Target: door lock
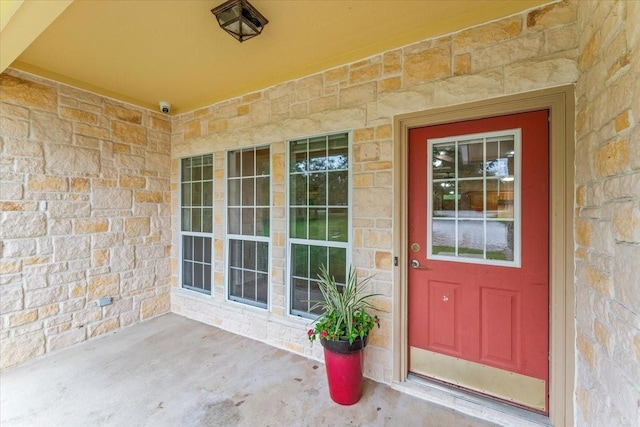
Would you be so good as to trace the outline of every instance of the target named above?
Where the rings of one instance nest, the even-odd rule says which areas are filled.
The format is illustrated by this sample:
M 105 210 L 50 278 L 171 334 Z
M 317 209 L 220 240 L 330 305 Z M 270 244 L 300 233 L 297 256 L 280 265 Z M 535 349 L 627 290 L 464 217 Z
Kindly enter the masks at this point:
M 416 259 L 412 259 L 411 262 L 411 266 L 413 269 L 426 270 L 431 270 L 427 267 L 423 266 L 421 266 L 419 261 Z

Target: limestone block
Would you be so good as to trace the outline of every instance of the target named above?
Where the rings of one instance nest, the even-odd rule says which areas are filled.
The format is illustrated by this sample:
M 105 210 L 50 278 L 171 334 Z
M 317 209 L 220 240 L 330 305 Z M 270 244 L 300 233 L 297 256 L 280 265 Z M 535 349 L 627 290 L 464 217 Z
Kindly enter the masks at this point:
M 518 36 L 522 30 L 522 19 L 519 15 L 496 21 L 480 26 L 465 30 L 453 36 L 453 45 L 456 52 L 461 51 L 467 51 L 512 38 Z
M 9 104 L 3 101 L 0 105 L 0 116 L 17 118 L 24 119 L 29 119 L 29 109 L 25 108 L 15 105 Z
M 107 333 L 116 329 L 120 327 L 120 321 L 118 317 L 114 317 L 100 322 L 95 323 L 88 326 L 87 331 L 88 338 L 95 337 Z
M 611 276 L 604 273 L 593 268 L 589 267 L 586 270 L 586 280 L 588 285 L 592 288 L 606 297 L 610 297 L 612 288 L 612 280 Z
M 109 266 L 112 272 L 117 272 L 121 271 L 130 270 L 134 268 L 135 262 L 135 257 L 134 246 L 118 246 L 111 249 Z
M 359 106 L 375 100 L 377 92 L 377 82 L 370 82 L 348 87 L 341 88 L 339 92 L 339 104 L 340 108 Z
M 34 322 L 38 319 L 38 310 L 32 309 L 33 310 L 28 310 L 17 313 L 9 316 L 9 327 L 14 327 Z
M 138 218 L 125 218 L 125 232 L 128 237 L 141 236 L 145 236 L 149 234 L 150 230 L 150 217 L 140 217 Z
M 380 96 L 377 100 L 376 105 L 375 118 L 388 118 L 398 114 L 427 109 L 432 102 L 433 98 L 433 85 L 431 85 L 428 93 L 421 92 L 412 90 L 408 91 L 392 92 L 387 95 Z
M 59 313 L 60 309 L 59 304 L 55 303 L 56 304 L 52 304 L 42 307 L 41 306 L 38 310 L 38 319 L 44 319 L 49 318 Z
M 3 73 L 0 76 L 0 90 L 3 102 L 13 104 L 38 110 L 55 111 L 57 107 L 58 98 L 55 87 L 42 84 L 26 80 Z
M 547 32 L 546 39 L 546 44 L 545 53 L 553 53 L 578 48 L 578 36 L 576 23 L 570 25 L 564 26 L 552 29 Z
M 325 71 L 323 75 L 324 79 L 325 85 L 329 85 L 347 81 L 348 75 L 348 66 L 345 65 Z
M 104 105 L 104 114 L 108 117 L 127 122 L 137 124 L 142 124 L 142 115 L 141 111 L 136 110 L 122 106 L 113 104 L 107 101 Z
M 132 207 L 132 191 L 127 189 L 113 188 L 101 188 L 99 187 L 94 189 L 92 196 L 92 204 L 91 206 L 93 210 L 108 209 L 128 209 Z
M 389 189 L 371 188 L 354 188 L 353 193 L 353 206 L 354 212 L 361 212 L 363 216 L 370 218 L 387 218 L 391 217 L 393 209 L 392 204 L 392 194 Z
M 46 172 L 60 172 L 68 175 L 73 172 L 81 173 L 96 174 L 100 172 L 100 152 L 97 150 L 67 145 L 53 144 L 46 144 L 45 147 Z
M 442 45 L 421 52 L 404 55 L 403 80 L 405 85 L 413 85 L 441 78 L 452 75 L 451 62 L 452 54 L 450 45 Z
M 98 115 L 89 111 L 81 109 L 61 106 L 59 110 L 62 118 L 70 120 L 94 125 L 98 123 Z
M 390 252 L 380 251 L 376 251 L 375 256 L 375 268 L 382 270 L 392 270 L 392 255 Z
M 45 353 L 45 340 L 42 331 L 35 331 L 22 335 L 13 336 L 2 340 L 2 356 L 0 359 L 0 370 L 40 356 Z
M 44 236 L 46 233 L 46 217 L 44 213 L 36 212 L 8 211 L 10 212 L 0 212 L 0 234 L 3 239 L 10 239 L 34 237 Z
M 18 311 L 22 310 L 24 306 L 23 303 L 23 289 L 19 286 L 8 285 L 0 286 L 0 314 L 4 314 Z
M 480 73 L 465 75 L 439 81 L 434 83 L 434 101 L 435 105 L 448 105 L 458 103 L 463 101 L 467 102 L 497 96 L 503 93 L 503 76 L 500 69 L 491 69 Z
M 471 63 L 471 69 L 475 72 L 486 69 L 498 67 L 518 61 L 530 58 L 535 58 L 540 56 L 544 49 L 544 34 L 540 33 L 527 34 L 528 35 L 509 40 L 505 42 L 482 49 L 478 49 L 473 52 Z
M 52 176 L 42 175 L 29 175 L 27 183 L 27 189 L 30 191 L 47 191 L 66 192 L 68 189 L 68 183 L 67 178 L 63 177 Z
M 505 76 L 504 89 L 506 93 L 512 93 L 564 84 L 575 83 L 578 78 L 578 69 L 574 60 L 569 57 L 557 57 L 552 58 L 523 61 L 505 66 Z
M 139 125 L 116 121 L 111 121 L 111 135 L 113 140 L 119 142 L 124 142 L 139 145 L 146 145 L 147 141 L 147 132 L 146 128 Z
M 199 118 L 185 123 L 184 131 L 184 135 L 185 139 L 191 139 L 200 137 L 202 134 L 201 130 L 202 128 L 202 122 Z
M 551 4 L 550 5 L 535 9 L 528 13 L 527 18 L 527 29 L 544 29 L 573 22 L 577 19 L 577 2 L 574 0 L 565 0 L 560 2 Z
M 0 198 L 7 200 L 19 200 L 23 198 L 23 187 L 22 183 L 18 182 L 11 182 L 3 180 L 0 189 Z
M 134 199 L 136 203 L 162 203 L 164 200 L 163 193 L 159 191 L 144 191 L 138 190 L 140 191 L 135 191 L 134 195 Z
M 24 120 L 19 119 L 0 116 L 0 135 L 5 136 L 3 137 L 24 139 L 28 138 L 29 134 L 29 122 Z
M 165 313 L 169 311 L 170 305 L 170 295 L 169 293 L 161 295 L 155 296 L 151 298 L 146 299 L 141 302 L 140 317 L 142 320 L 157 316 Z
M 382 73 L 382 64 L 378 63 L 374 63 L 363 67 L 357 68 L 354 66 L 351 67 L 349 74 L 349 83 L 353 85 L 367 82 L 379 79 Z
M 114 296 L 119 295 L 120 279 L 118 274 L 106 274 L 92 277 L 88 280 L 87 297 L 90 300 L 95 300 L 107 296 Z
M 59 286 L 52 286 L 40 289 L 25 291 L 24 294 L 24 308 L 34 308 L 47 306 L 53 303 L 62 301 L 67 298 L 67 286 L 61 285 Z
M 636 201 L 620 202 L 616 204 L 613 215 L 613 229 L 616 240 L 624 242 L 635 243 L 640 243 L 640 204 Z
M 72 238 L 68 236 L 60 236 L 54 238 L 54 258 L 56 262 L 90 258 L 91 236 L 84 236 L 76 236 Z
M 579 353 L 582 357 L 585 362 L 592 368 L 594 368 L 597 362 L 597 353 L 593 343 L 579 328 L 577 331 L 577 346 Z
M 596 163 L 597 171 L 599 176 L 611 176 L 619 174 L 627 169 L 629 165 L 629 158 L 628 141 L 625 137 L 621 139 L 608 143 L 597 151 L 596 156 Z
M 171 121 L 166 119 L 154 116 L 150 116 L 150 127 L 151 129 L 167 133 L 170 133 L 172 129 L 171 126 Z
M 393 51 L 385 52 L 383 55 L 383 74 L 385 76 L 399 73 L 402 69 L 402 65 L 401 61 L 402 57 L 402 51 L 398 49 Z
M 148 153 L 145 157 L 145 163 L 144 168 L 149 171 L 153 171 L 160 174 L 169 173 L 170 162 L 170 158 L 169 154 L 159 153 Z
M 103 314 L 105 318 L 111 318 L 130 311 L 133 309 L 133 302 L 132 298 L 120 298 L 113 301 L 112 304 L 103 307 Z
M 73 221 L 73 226 L 74 234 L 81 234 L 96 233 L 105 232 L 109 230 L 109 221 L 106 219 L 77 219 Z
M 593 237 L 593 226 L 592 222 L 587 220 L 583 218 L 576 218 L 575 222 L 575 226 L 576 244 L 584 246 L 591 246 L 592 241 Z
M 86 340 L 86 332 L 85 328 L 75 328 L 65 332 L 47 337 L 47 350 L 50 352 L 60 349 L 66 348 Z
M 74 133 L 77 135 L 82 135 L 91 137 L 99 139 L 109 139 L 109 130 L 103 127 L 90 125 L 84 123 L 76 122 L 74 124 Z
M 70 144 L 72 141 L 72 124 L 69 120 L 60 119 L 51 115 L 39 113 L 35 113 L 32 115 L 31 128 L 31 139 L 36 140 Z
M 318 74 L 307 77 L 301 79 L 296 82 L 295 97 L 297 102 L 303 101 L 307 101 L 311 99 L 319 98 L 322 94 L 323 84 L 323 77 L 321 74 Z

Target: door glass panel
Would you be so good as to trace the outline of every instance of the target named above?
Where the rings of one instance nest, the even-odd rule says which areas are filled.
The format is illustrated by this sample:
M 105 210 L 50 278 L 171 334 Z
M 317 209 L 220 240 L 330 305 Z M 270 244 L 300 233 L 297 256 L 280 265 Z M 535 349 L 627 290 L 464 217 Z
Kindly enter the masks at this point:
M 463 260 L 469 262 L 519 266 L 519 197 L 520 129 L 505 131 L 473 135 L 466 138 L 453 137 L 429 140 L 428 158 L 430 187 L 428 218 L 430 232 L 428 254 L 436 259 Z
M 484 232 L 484 221 L 458 221 L 458 257 L 477 258 L 484 258 L 484 249 L 485 245 Z

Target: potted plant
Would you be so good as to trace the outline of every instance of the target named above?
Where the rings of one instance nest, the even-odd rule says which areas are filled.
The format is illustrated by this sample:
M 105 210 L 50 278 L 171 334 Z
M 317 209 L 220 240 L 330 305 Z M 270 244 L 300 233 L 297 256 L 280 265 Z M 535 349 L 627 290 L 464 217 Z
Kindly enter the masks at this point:
M 363 351 L 368 342 L 368 335 L 375 326 L 380 327 L 378 315 L 369 314 L 368 310 L 380 311 L 370 302 L 371 298 L 380 294 L 366 294 L 361 291 L 371 277 L 359 281 L 355 268 L 351 267 L 348 274 L 347 283 L 343 285 L 338 284 L 323 265 L 318 275 L 320 279 L 319 286 L 323 299 L 315 302 L 312 311 L 320 307 L 324 311 L 313 322 L 314 327 L 308 331 L 308 338 L 312 343 L 318 338 L 324 349 L 325 362 L 331 399 L 338 403 L 344 405 L 350 405 L 358 402 L 362 394 L 362 384 L 364 361 L 364 355 Z

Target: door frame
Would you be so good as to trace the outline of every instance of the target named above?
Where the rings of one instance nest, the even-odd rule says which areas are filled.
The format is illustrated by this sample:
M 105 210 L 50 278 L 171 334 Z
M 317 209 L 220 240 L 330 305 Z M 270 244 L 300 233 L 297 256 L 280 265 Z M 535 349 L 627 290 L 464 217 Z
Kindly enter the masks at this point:
M 550 183 L 550 232 L 549 331 L 550 340 L 549 345 L 549 421 L 556 426 L 573 425 L 573 407 L 575 358 L 574 291 L 574 239 L 573 224 L 574 190 L 575 101 L 573 85 L 569 85 L 400 115 L 394 117 L 394 178 L 396 191 L 394 198 L 394 255 L 398 261 L 394 274 L 393 309 L 393 383 L 407 382 L 408 374 L 408 226 L 407 216 L 408 202 L 408 131 L 413 128 L 545 109 L 549 109 Z

